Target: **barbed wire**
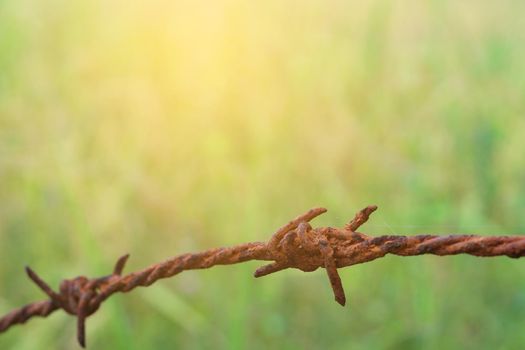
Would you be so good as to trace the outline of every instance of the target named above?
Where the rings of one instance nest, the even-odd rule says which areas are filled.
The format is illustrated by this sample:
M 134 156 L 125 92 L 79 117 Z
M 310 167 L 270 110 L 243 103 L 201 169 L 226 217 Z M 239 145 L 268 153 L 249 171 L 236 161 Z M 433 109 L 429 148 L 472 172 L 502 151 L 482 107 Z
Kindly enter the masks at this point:
M 368 221 L 370 215 L 376 210 L 378 206 L 368 206 L 357 213 L 352 221 L 341 228 L 324 227 L 312 228 L 308 222 L 327 211 L 323 208 L 315 208 L 297 217 L 277 230 L 267 243 L 263 242 L 246 243 L 231 247 L 210 249 L 202 252 L 183 254 L 150 266 L 140 271 L 122 275 L 123 269 L 130 255 L 121 256 L 116 263 L 112 274 L 96 278 L 89 278 L 82 276 L 62 281 L 57 293 L 32 270 L 26 266 L 26 272 L 30 278 L 50 299 L 29 304 L 10 312 L 0 319 L 0 333 L 7 331 L 11 326 L 24 323 L 35 316 L 46 317 L 55 311 L 61 309 L 77 318 L 77 340 L 82 347 L 86 347 L 85 322 L 88 317 L 98 310 L 102 303 L 113 294 L 119 292 L 127 293 L 139 286 L 149 286 L 158 280 L 171 277 L 186 270 L 209 268 L 216 265 L 228 265 L 253 260 L 272 261 L 254 271 L 254 277 L 262 277 L 289 268 L 294 268 L 307 272 L 314 271 L 320 267 L 326 270 L 336 301 L 344 307 L 346 300 L 344 290 L 337 269 L 371 261 L 392 254 L 402 256 L 412 256 L 426 254 L 443 255 L 468 254 L 481 257 L 502 256 L 517 258 L 525 256 L 525 236 L 429 235 L 404 236 L 400 235 L 387 235 L 372 237 L 356 231 L 359 227 Z

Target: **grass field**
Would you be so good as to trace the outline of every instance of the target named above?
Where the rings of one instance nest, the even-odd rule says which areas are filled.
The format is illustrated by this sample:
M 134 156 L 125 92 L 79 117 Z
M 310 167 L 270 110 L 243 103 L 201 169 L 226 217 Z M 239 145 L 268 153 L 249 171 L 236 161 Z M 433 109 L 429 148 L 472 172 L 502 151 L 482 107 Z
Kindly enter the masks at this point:
M 247 1 L 63 1 L 0 0 L 0 314 L 45 296 L 25 277 L 23 266 L 30 265 L 55 287 L 63 277 L 107 275 L 117 257 L 129 251 L 128 272 L 181 253 L 269 238 L 276 228 L 312 206 L 326 206 L 330 211 L 314 223 L 341 227 L 358 209 L 373 203 L 381 208 L 361 231 L 372 234 L 460 233 L 525 234 L 525 3 L 521 1 Z M 292 269 L 256 281 L 251 274 L 261 264 L 251 263 L 190 272 L 111 299 L 88 322 L 88 345 L 93 349 L 523 349 L 525 339 L 525 262 L 506 258 L 440 257 L 427 256 L 412 258 L 391 257 L 340 271 L 349 301 L 344 309 L 335 303 L 324 271 L 307 274 Z M 1 349 L 76 349 L 74 319 L 60 312 L 44 320 L 33 320 L 0 336 Z

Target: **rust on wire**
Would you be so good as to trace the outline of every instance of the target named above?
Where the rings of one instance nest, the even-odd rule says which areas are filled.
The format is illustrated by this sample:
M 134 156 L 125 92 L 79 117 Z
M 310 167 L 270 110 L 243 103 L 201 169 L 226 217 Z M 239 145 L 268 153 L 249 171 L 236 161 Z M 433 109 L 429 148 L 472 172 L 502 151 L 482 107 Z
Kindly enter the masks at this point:
M 97 278 L 89 278 L 82 276 L 62 281 L 57 293 L 31 269 L 26 266 L 26 271 L 30 279 L 48 296 L 48 300 L 32 303 L 12 311 L 0 319 L 0 333 L 4 332 L 14 325 L 24 323 L 35 316 L 46 317 L 56 310 L 61 309 L 77 318 L 77 340 L 82 347 L 86 347 L 85 330 L 85 322 L 88 317 L 98 310 L 101 304 L 115 292 L 128 292 L 139 286 L 148 286 L 160 279 L 171 277 L 185 270 L 209 268 L 216 265 L 234 264 L 252 260 L 261 260 L 271 262 L 255 270 L 254 277 L 260 277 L 289 268 L 294 268 L 307 272 L 313 271 L 321 267 L 326 270 L 336 302 L 344 306 L 346 299 L 338 268 L 368 262 L 390 254 L 402 256 L 412 256 L 426 254 L 445 255 L 468 254 L 481 257 L 502 256 L 517 258 L 525 256 L 525 236 L 429 235 L 404 236 L 396 235 L 388 235 L 372 237 L 356 231 L 366 222 L 378 206 L 368 206 L 357 213 L 352 221 L 341 228 L 324 227 L 312 228 L 308 222 L 327 211 L 323 208 L 314 208 L 299 216 L 277 230 L 267 243 L 263 242 L 246 243 L 231 247 L 210 249 L 202 252 L 183 254 L 150 266 L 140 271 L 122 275 L 123 270 L 129 255 L 122 256 L 116 263 L 112 274 Z

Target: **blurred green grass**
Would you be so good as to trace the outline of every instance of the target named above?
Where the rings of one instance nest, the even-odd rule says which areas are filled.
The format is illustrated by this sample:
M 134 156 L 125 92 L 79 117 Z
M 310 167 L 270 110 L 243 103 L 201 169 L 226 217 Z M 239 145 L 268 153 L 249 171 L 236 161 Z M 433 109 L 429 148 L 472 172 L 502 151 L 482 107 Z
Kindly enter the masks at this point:
M 313 205 L 330 208 L 315 224 L 342 225 L 363 205 L 379 204 L 380 210 L 363 230 L 375 234 L 455 233 L 504 234 L 525 233 L 525 138 L 525 23 L 521 20 L 524 2 L 428 1 L 297 2 L 279 1 L 155 1 L 151 2 L 2 0 L 0 4 L 0 307 L 1 313 L 44 296 L 24 277 L 23 266 L 29 264 L 54 286 L 65 277 L 107 274 L 118 255 L 132 253 L 128 269 L 138 269 L 178 253 L 268 238 L 275 228 Z M 88 323 L 88 344 L 94 348 L 131 349 L 183 348 L 188 349 L 521 349 L 525 340 L 525 275 L 520 261 L 502 258 L 484 260 L 463 256 L 443 258 L 388 258 L 341 271 L 349 302 L 344 310 L 334 303 L 325 274 L 288 271 L 256 281 L 251 276 L 257 262 L 186 273 L 149 288 L 112 298 Z M 74 321 L 60 312 L 45 320 L 34 320 L 0 336 L 1 349 L 74 349 Z

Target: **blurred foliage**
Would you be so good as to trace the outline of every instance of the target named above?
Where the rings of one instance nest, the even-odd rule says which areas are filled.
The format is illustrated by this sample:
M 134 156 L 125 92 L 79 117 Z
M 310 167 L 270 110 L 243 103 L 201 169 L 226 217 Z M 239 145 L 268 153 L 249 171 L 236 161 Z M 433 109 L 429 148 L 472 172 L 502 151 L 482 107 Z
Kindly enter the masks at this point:
M 362 230 L 373 234 L 456 233 L 504 234 L 525 233 L 525 44 L 524 1 L 303 1 L 63 1 L 1 0 L 0 15 L 0 312 L 44 297 L 22 272 L 27 263 L 54 285 L 67 276 L 107 274 L 118 255 L 132 253 L 128 269 L 135 270 L 179 253 L 268 238 L 276 227 L 314 205 L 330 209 L 316 224 L 342 225 L 362 206 L 378 203 L 380 210 Z M 464 256 L 442 258 L 389 258 L 341 271 L 349 299 L 346 309 L 334 303 L 325 274 L 287 271 L 257 281 L 251 277 L 257 262 L 188 273 L 110 300 L 88 323 L 88 341 L 93 349 L 319 349 L 520 349 L 525 341 L 525 276 L 523 262 L 504 258 L 482 259 Z M 35 320 L 0 336 L 1 349 L 74 349 L 74 321 L 60 312 L 45 320 Z

